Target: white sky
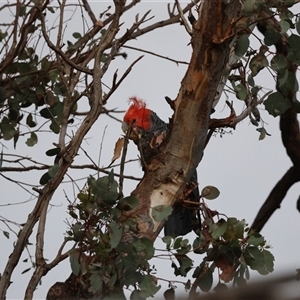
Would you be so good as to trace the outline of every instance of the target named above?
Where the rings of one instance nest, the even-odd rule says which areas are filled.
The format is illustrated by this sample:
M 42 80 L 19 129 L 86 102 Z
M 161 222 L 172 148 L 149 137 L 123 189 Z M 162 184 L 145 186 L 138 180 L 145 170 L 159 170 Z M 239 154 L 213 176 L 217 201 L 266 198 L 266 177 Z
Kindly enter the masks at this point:
M 281 141 L 278 123 L 279 119 L 268 115 L 262 105 L 261 113 L 266 125 L 266 129 L 272 136 L 258 142 L 259 134 L 246 118 L 236 129 L 222 138 L 213 136 L 206 150 L 202 161 L 198 168 L 199 189 L 207 185 L 217 186 L 221 193 L 219 198 L 208 203 L 209 207 L 227 215 L 243 219 L 251 224 L 259 209 L 273 187 L 291 165 Z M 187 65 L 179 65 L 150 55 L 146 55 L 134 68 L 130 75 L 112 97 L 106 107 L 111 108 L 127 109 L 128 105 L 127 101 L 128 97 L 135 95 L 144 99 L 150 108 L 156 112 L 166 123 L 173 113 L 164 99 L 166 95 L 174 99 L 177 94 Z M 276 258 L 274 276 L 287 272 L 293 272 L 299 267 L 300 223 L 299 212 L 295 209 L 299 193 L 299 183 L 292 187 L 282 204 L 281 209 L 277 210 L 261 232 L 272 246 L 271 251 Z M 157 30 L 128 43 L 128 45 L 138 47 L 180 60 L 189 61 L 191 50 L 189 44 L 189 37 L 182 26 L 174 25 L 167 28 Z M 65 182 L 50 202 L 54 206 L 49 210 L 46 233 L 45 257 L 52 261 L 63 239 L 66 228 L 67 202 L 63 190 L 70 200 L 74 200 L 74 193 L 71 184 Z M 122 134 L 119 122 L 113 122 L 105 116 L 101 116 L 98 122 L 89 133 L 83 147 L 96 162 L 98 161 L 99 149 L 105 126 L 107 126 L 101 156 L 100 166 L 107 166 L 110 162 L 115 142 Z M 25 222 L 36 200 L 20 205 L 10 205 L 29 199 L 28 194 L 18 187 L 0 177 L 1 193 L 0 200 L 1 210 L 0 215 L 20 223 Z M 39 134 L 39 143 L 31 149 L 24 144 L 26 138 L 20 138 L 15 152 L 11 141 L 3 152 L 21 153 L 29 156 L 38 161 L 52 162 L 51 158 L 46 157 L 45 151 L 53 147 L 52 143 L 57 141 L 57 135 Z M 67 259 L 46 275 L 35 294 L 35 299 L 44 299 L 49 288 L 57 281 L 65 281 L 70 273 L 70 267 Z M 134 22 L 135 13 L 142 14 L 151 8 L 155 19 L 148 24 L 167 16 L 166 2 L 144 1 L 124 16 L 127 25 L 123 25 L 123 30 Z M 21 275 L 22 271 L 30 267 L 30 263 L 20 262 L 13 274 L 12 283 L 7 299 L 22 299 L 31 274 L 31 272 Z M 119 58 L 114 61 L 103 81 L 109 85 L 113 74 L 117 68 L 119 76 L 141 53 L 125 50 L 128 54 L 127 60 Z M 13 248 L 14 235 L 8 240 L 0 234 L 1 251 L 0 262 L 1 273 Z M 6 176 L 36 185 L 44 171 L 17 174 L 5 173 Z M 170 261 L 153 261 L 158 270 L 157 277 L 168 279 L 174 277 Z M 82 32 L 80 13 L 69 21 L 66 36 L 75 31 Z M 75 179 L 83 178 L 77 183 L 81 188 L 84 184 L 86 175 L 93 174 L 93 171 L 70 170 L 69 174 Z M 265 72 L 259 79 L 259 85 L 273 89 L 275 85 L 269 73 Z M 96 16 L 107 7 L 108 1 L 89 1 Z M 222 97 L 214 117 L 227 117 L 229 112 Z M 138 163 L 127 165 L 125 173 L 141 177 L 142 173 Z M 125 181 L 125 194 L 129 194 L 138 182 Z M 129 145 L 129 158 L 137 158 L 137 151 L 134 145 Z M 238 112 L 243 103 L 230 94 L 228 100 L 233 100 Z M 76 163 L 89 163 L 82 151 L 76 159 Z M 194 256 L 195 264 L 200 263 L 203 256 Z M 29 256 L 25 251 L 21 259 L 25 259 Z M 35 238 L 32 234 L 30 242 L 35 244 Z M 262 277 L 253 273 L 252 277 L 257 279 Z M 162 249 L 163 244 L 158 241 L 157 246 Z M 7 230 L 1 222 L 0 229 Z M 32 246 L 30 250 L 33 256 L 35 251 Z M 191 242 L 195 236 L 190 234 Z M 1 206 L 9 202 L 10 206 Z M 186 283 L 187 278 L 181 280 Z M 66 176 L 65 181 L 70 181 Z

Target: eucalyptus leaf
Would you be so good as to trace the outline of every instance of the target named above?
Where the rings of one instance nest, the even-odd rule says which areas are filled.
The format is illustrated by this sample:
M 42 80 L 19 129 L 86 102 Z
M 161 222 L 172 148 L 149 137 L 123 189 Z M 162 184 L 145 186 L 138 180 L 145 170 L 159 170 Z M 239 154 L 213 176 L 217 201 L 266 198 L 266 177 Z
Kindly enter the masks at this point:
M 140 296 L 144 298 L 145 299 L 149 297 L 154 295 L 160 290 L 161 286 L 157 286 L 154 276 L 147 274 L 148 275 L 144 275 L 140 284 L 139 285 L 139 286 L 141 290 Z
M 119 200 L 117 207 L 119 210 L 124 211 L 129 211 L 135 208 L 138 204 L 139 203 L 137 198 L 133 196 L 127 196 L 129 197 L 125 197 Z
M 73 249 L 70 253 L 70 256 L 69 256 L 71 268 L 72 271 L 75 276 L 78 276 L 80 271 L 80 265 L 78 259 L 78 253 L 74 250 Z
M 30 136 L 27 140 L 26 142 L 27 146 L 31 147 L 35 145 L 36 143 L 37 145 L 38 139 L 37 135 L 33 132 L 31 132 Z
M 157 206 L 152 208 L 152 215 L 153 219 L 157 222 L 161 222 L 161 221 L 169 219 L 168 218 L 168 216 L 170 216 L 172 212 L 172 208 L 169 206 L 159 205 Z
M 120 242 L 122 237 L 123 229 L 120 225 L 120 224 L 114 221 L 113 221 L 109 224 L 110 234 L 110 245 L 111 249 L 113 249 L 117 247 Z
M 52 178 L 55 177 L 55 176 L 57 173 L 59 169 L 59 164 L 54 164 L 54 165 L 50 167 L 48 172 L 50 177 Z
M 236 42 L 234 50 L 235 51 L 234 53 L 237 58 L 240 58 L 244 56 L 248 49 L 250 44 L 249 37 L 249 35 L 248 34 L 244 34 L 240 36 L 239 37 Z
M 269 114 L 275 117 L 284 113 L 287 109 L 291 107 L 291 104 L 289 100 L 283 97 L 281 93 L 277 92 L 270 94 L 267 99 L 264 102 L 265 107 Z
M 45 172 L 40 179 L 39 183 L 42 185 L 44 185 L 48 183 L 48 182 L 51 178 L 47 170 L 46 174 Z
M 205 273 L 197 282 L 199 287 L 203 292 L 207 292 L 211 289 L 213 282 L 213 274 L 210 268 L 208 268 L 205 272 Z
M 201 192 L 201 196 L 209 200 L 213 200 L 217 198 L 219 196 L 220 192 L 216 187 L 212 186 L 209 185 L 209 186 L 204 187 Z

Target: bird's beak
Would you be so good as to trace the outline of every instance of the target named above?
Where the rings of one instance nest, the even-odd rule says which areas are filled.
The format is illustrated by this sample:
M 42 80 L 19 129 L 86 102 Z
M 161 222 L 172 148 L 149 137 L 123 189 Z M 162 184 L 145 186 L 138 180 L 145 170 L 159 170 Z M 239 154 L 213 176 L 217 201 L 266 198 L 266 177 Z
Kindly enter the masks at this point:
M 129 139 L 136 140 L 140 139 L 141 138 L 139 132 L 139 131 L 136 125 L 131 125 L 125 122 L 122 122 L 122 129 L 125 134 L 127 134 L 128 130 L 130 130 L 129 137 Z
M 129 128 L 129 126 L 126 122 L 122 122 L 122 129 L 125 134 L 126 134 Z

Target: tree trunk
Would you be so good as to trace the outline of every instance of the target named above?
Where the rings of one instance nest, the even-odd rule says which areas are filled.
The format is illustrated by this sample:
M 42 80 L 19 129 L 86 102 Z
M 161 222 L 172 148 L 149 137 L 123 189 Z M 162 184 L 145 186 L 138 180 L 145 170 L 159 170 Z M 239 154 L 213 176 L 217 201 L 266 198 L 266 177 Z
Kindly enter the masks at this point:
M 138 219 L 140 235 L 155 240 L 165 222 L 156 222 L 151 216 L 152 208 L 158 205 L 172 206 L 180 197 L 186 185 L 199 163 L 203 155 L 213 101 L 224 69 L 228 61 L 230 49 L 228 44 L 230 40 L 229 36 L 233 34 L 231 26 L 240 15 L 241 8 L 238 0 L 233 1 L 229 4 L 224 4 L 224 1 L 216 0 L 212 1 L 203 1 L 198 9 L 198 19 L 192 23 L 193 28 L 191 42 L 193 50 L 189 66 L 181 84 L 179 92 L 174 104 L 174 114 L 170 124 L 170 133 L 165 144 L 161 146 L 161 152 L 150 164 L 141 182 L 132 193 L 140 200 L 135 213 Z

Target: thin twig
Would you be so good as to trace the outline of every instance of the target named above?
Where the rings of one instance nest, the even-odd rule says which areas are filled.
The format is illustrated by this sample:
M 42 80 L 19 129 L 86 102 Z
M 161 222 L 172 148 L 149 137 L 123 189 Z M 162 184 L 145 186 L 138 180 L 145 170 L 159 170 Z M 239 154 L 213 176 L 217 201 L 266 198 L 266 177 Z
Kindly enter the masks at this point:
M 103 143 L 106 131 L 108 125 L 106 125 L 103 131 L 102 138 L 101 140 L 99 153 L 98 160 L 98 168 L 100 165 L 101 155 L 102 153 Z M 97 178 L 99 178 L 99 172 L 101 171 L 98 171 L 97 174 Z
M 166 56 L 161 55 L 151 51 L 146 50 L 139 48 L 134 47 L 125 45 L 124 45 L 121 47 L 134 50 L 145 53 L 158 57 L 163 59 L 168 60 L 177 64 L 177 65 L 180 64 L 184 64 L 188 65 L 188 62 L 184 61 L 182 61 L 170 58 Z
M 138 61 L 144 57 L 145 56 L 141 56 L 135 60 L 127 69 L 119 80 L 115 85 L 115 86 L 111 88 L 111 89 L 103 98 L 104 103 L 106 103 L 109 98 L 119 86 L 128 75 L 131 71 L 133 67 Z
M 185 17 L 184 18 L 184 14 L 178 0 L 175 0 L 176 6 L 178 11 L 183 24 L 187 32 L 191 37 L 192 34 L 192 30 L 187 21 Z

